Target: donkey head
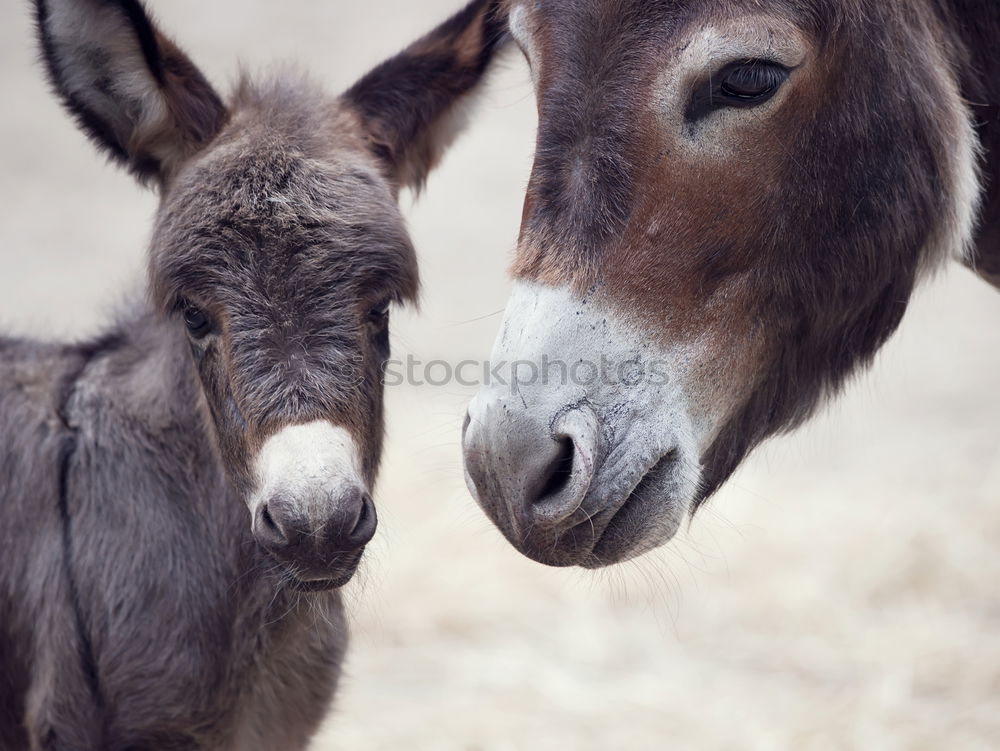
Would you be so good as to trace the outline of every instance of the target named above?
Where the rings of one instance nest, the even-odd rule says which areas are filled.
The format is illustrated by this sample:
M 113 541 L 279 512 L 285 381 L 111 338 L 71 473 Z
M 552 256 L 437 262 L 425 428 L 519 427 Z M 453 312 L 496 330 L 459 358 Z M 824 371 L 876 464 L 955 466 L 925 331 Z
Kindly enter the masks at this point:
M 672 538 L 682 519 L 724 482 L 752 448 L 768 436 L 796 425 L 895 331 L 919 274 L 968 244 L 978 199 L 975 135 L 957 81 L 962 48 L 941 26 L 935 3 L 825 0 L 682 0 L 662 4 L 635 0 L 509 0 L 509 28 L 528 59 L 538 99 L 539 134 L 514 268 L 515 287 L 493 356 L 494 361 L 528 361 L 509 388 L 487 388 L 473 400 L 464 440 L 469 484 L 481 505 L 513 544 L 530 557 L 554 565 L 602 566 L 638 555 Z
M 150 286 L 156 310 L 184 328 L 223 466 L 251 511 L 253 534 L 261 545 L 287 565 L 302 586 L 315 589 L 338 585 L 350 578 L 377 525 L 371 497 L 382 441 L 382 367 L 389 354 L 389 305 L 413 300 L 419 287 L 415 256 L 395 199 L 400 186 L 419 184 L 440 152 L 450 109 L 484 71 L 492 47 L 484 42 L 488 3 L 478 2 L 396 58 L 379 67 L 342 97 L 332 98 L 298 77 L 242 82 L 225 104 L 189 59 L 156 29 L 136 0 L 36 0 L 41 40 L 54 87 L 87 134 L 140 179 L 156 183 L 162 196 L 151 243 Z

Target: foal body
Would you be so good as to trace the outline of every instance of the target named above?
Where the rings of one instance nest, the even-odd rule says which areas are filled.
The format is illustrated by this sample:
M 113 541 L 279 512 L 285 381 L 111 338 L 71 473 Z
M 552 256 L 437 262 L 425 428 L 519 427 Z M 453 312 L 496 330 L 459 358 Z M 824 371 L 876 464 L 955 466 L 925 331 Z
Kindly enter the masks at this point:
M 64 345 L 0 339 L 0 751 L 172 751 L 294 751 L 306 747 L 335 691 L 348 636 L 339 588 L 353 575 L 377 524 L 370 490 L 375 481 L 382 441 L 382 368 L 389 355 L 388 306 L 414 299 L 418 284 L 415 255 L 395 200 L 401 187 L 420 184 L 454 134 L 451 111 L 484 73 L 496 47 L 489 1 L 479 0 L 366 76 L 341 97 L 331 98 L 297 75 L 240 84 L 225 104 L 189 59 L 152 24 L 137 0 L 35 0 L 41 47 L 55 91 L 97 145 L 161 192 L 150 252 L 148 301 L 135 305 L 111 331 L 96 341 Z
M 31 731 L 32 747 L 59 749 L 294 749 L 304 747 L 330 705 L 348 635 L 339 590 L 300 594 L 253 538 L 244 505 L 219 464 L 184 332 L 148 312 L 140 314 L 95 343 L 61 346 L 8 340 L 0 344 L 0 463 L 5 483 L 0 496 L 5 521 L 0 538 L 0 749 L 27 749 L 26 729 Z

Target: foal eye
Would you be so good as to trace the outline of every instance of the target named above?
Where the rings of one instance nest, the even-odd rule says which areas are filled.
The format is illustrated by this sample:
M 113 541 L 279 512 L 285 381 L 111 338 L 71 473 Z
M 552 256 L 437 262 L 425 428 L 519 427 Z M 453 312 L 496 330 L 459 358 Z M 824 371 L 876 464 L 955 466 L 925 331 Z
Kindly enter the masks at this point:
M 761 105 L 771 99 L 788 78 L 791 72 L 789 68 L 773 61 L 763 60 L 745 60 L 728 64 L 696 90 L 686 113 L 687 121 L 695 121 L 714 111 L 725 108 L 749 108 Z
M 205 312 L 199 308 L 189 303 L 184 302 L 183 305 L 183 319 L 190 335 L 196 339 L 202 339 L 212 330 L 211 321 Z
M 368 319 L 370 323 L 378 327 L 383 327 L 387 324 L 390 310 L 390 302 L 385 302 L 371 309 L 368 314 Z

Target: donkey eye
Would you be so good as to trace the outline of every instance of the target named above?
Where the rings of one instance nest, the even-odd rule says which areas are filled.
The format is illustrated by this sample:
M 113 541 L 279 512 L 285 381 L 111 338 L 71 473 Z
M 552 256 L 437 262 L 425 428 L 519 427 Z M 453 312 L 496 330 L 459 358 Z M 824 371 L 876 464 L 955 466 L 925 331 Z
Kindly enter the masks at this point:
M 728 65 L 723 71 L 719 86 L 720 93 L 727 99 L 758 103 L 771 97 L 789 76 L 789 69 L 769 61 L 750 61 Z
M 211 321 L 207 314 L 199 308 L 189 303 L 184 303 L 182 308 L 184 322 L 190 335 L 196 339 L 201 339 L 210 333 L 212 328 Z
M 750 108 L 761 105 L 771 99 L 788 78 L 790 74 L 790 69 L 776 62 L 765 60 L 746 60 L 731 63 L 705 81 L 694 93 L 686 114 L 687 122 L 694 122 L 715 111 L 726 108 Z
M 371 309 L 368 314 L 368 318 L 369 322 L 378 327 L 383 327 L 387 324 L 388 320 L 391 303 L 387 301 Z

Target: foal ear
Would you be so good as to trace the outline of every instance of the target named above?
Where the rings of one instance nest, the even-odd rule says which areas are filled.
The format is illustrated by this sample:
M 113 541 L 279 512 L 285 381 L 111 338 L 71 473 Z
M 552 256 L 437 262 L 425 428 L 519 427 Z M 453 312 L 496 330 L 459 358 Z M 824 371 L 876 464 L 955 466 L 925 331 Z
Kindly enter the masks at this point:
M 212 87 L 184 53 L 154 27 L 139 0 L 34 0 L 41 51 L 54 89 L 80 126 L 96 143 L 143 180 L 153 177 L 165 180 L 180 162 L 199 150 L 218 133 L 226 119 L 226 109 Z
M 481 81 L 496 53 L 506 40 L 506 20 L 501 7 L 503 0 L 472 0 L 466 7 L 433 31 L 371 71 L 346 92 L 345 98 L 360 113 L 373 151 L 386 165 L 397 185 L 419 188 L 461 128 L 460 104 Z

